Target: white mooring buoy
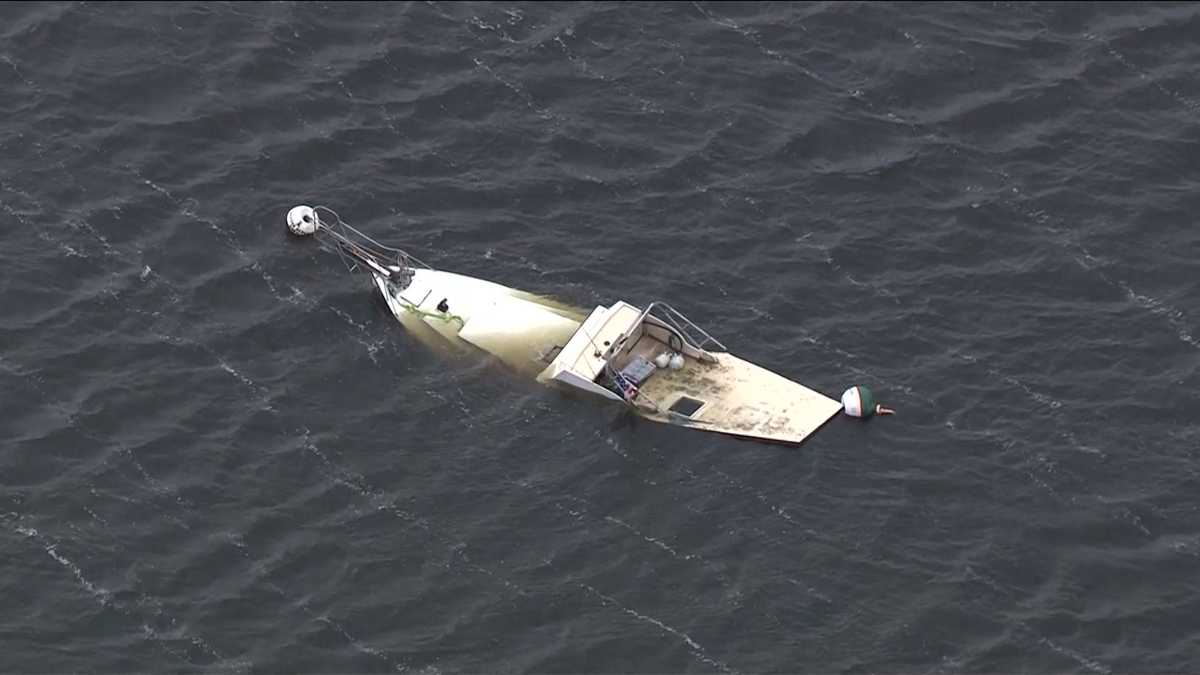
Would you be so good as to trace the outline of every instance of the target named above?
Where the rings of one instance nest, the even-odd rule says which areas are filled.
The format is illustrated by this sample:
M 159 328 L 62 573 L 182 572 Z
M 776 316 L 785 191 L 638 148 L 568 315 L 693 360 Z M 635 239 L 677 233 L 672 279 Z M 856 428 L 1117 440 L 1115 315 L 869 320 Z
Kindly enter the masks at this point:
M 320 225 L 315 211 L 312 207 L 305 205 L 298 205 L 289 210 L 286 220 L 289 231 L 294 234 L 300 236 L 305 236 L 314 234 Z
M 846 390 L 841 398 L 845 414 L 853 417 L 866 418 L 877 414 L 884 415 L 894 414 L 894 411 L 877 403 L 873 391 L 866 386 L 855 386 Z

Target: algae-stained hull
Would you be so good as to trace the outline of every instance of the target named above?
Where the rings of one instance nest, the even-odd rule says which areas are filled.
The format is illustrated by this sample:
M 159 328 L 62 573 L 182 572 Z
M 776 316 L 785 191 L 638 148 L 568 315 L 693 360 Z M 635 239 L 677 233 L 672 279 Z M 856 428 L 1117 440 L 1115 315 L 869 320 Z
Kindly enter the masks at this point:
M 811 435 L 842 409 L 839 402 L 766 369 L 727 353 L 713 354 L 716 362 L 696 361 L 677 371 L 660 370 L 641 387 L 640 396 L 656 401 L 659 411 L 638 409 L 647 418 L 709 431 L 788 444 L 798 444 Z M 681 399 L 702 404 L 689 415 L 671 411 Z
M 526 292 L 476 278 L 436 270 L 416 270 L 405 288 L 394 287 L 383 276 L 375 276 L 377 285 L 394 315 L 418 337 L 463 348 L 476 348 L 493 355 L 511 367 L 548 384 L 553 383 L 621 402 L 624 398 L 602 384 L 606 362 L 622 363 L 633 355 L 652 358 L 666 347 L 647 330 L 623 352 L 605 356 L 602 351 L 627 334 L 641 318 L 641 310 L 626 303 L 596 308 L 584 321 L 581 313 Z M 629 401 L 637 413 L 650 420 L 709 431 L 788 444 L 799 444 L 841 409 L 840 403 L 813 390 L 731 354 L 685 349 L 686 359 L 680 369 L 658 369 L 641 384 L 637 399 Z
M 288 211 L 287 226 L 295 236 L 317 236 L 332 246 L 351 270 L 366 268 L 394 316 L 417 338 L 442 351 L 479 349 L 543 383 L 560 385 L 626 404 L 648 419 L 697 429 L 781 443 L 800 443 L 842 408 L 840 403 L 789 379 L 729 354 L 722 343 L 664 302 L 651 302 L 643 309 L 621 301 L 585 313 L 546 298 L 481 279 L 433 269 L 403 251 L 387 247 L 345 223 L 329 208 L 300 205 Z
M 535 295 L 481 279 L 437 270 L 418 269 L 414 271 L 410 282 L 403 290 L 390 285 L 386 278 L 376 275 L 375 282 L 393 314 L 418 337 L 436 335 L 448 344 L 461 348 L 469 345 L 491 354 L 518 371 L 533 374 L 543 369 L 556 346 L 564 345 L 577 330 L 580 322 L 568 308 L 541 299 Z

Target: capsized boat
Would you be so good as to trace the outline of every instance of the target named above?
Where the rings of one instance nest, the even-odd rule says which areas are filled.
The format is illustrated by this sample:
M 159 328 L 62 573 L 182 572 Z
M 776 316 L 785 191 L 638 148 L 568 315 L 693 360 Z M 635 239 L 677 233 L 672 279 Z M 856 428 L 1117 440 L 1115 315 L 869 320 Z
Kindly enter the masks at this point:
M 394 316 L 415 335 L 450 346 L 480 349 L 542 383 L 580 391 L 620 403 L 651 420 L 737 436 L 798 445 L 843 408 L 840 402 L 729 353 L 724 345 L 667 303 L 656 300 L 640 307 L 620 300 L 585 313 L 541 296 L 469 276 L 434 269 L 400 249 L 385 246 L 346 223 L 330 208 L 300 205 L 287 213 L 288 230 L 299 236 L 314 235 L 333 247 L 351 270 L 366 270 Z

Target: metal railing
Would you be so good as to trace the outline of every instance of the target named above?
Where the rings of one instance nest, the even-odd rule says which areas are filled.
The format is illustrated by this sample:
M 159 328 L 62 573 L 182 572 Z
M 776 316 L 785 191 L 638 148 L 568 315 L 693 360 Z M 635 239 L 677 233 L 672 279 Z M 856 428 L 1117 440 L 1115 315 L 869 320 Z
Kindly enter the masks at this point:
M 673 332 L 686 344 L 699 352 L 703 360 L 716 361 L 708 351 L 715 345 L 717 351 L 724 352 L 728 351 L 726 346 L 706 331 L 670 305 L 662 301 L 654 301 L 642 310 L 629 332 L 622 332 L 604 354 L 604 371 L 609 380 L 617 386 L 617 392 L 627 405 L 646 407 L 657 413 L 662 414 L 664 410 L 652 400 L 636 398 L 631 398 L 624 387 L 620 386 L 621 375 L 616 371 L 613 363 L 616 356 L 623 349 L 627 354 L 635 345 L 627 342 L 632 332 L 642 327 L 647 317 L 652 317 L 663 324 L 667 330 Z M 699 339 L 692 331 L 703 337 Z
M 317 217 L 318 231 L 331 241 L 343 262 L 351 272 L 355 271 L 361 263 L 376 273 L 390 277 L 395 274 L 408 272 L 412 267 L 433 268 L 428 264 L 400 249 L 385 245 L 343 221 L 333 209 L 319 204 L 312 209 Z M 329 218 L 323 218 L 321 214 L 328 214 Z
M 721 351 L 727 351 L 727 347 L 722 343 L 670 305 L 662 301 L 653 301 L 642 312 L 634 326 L 640 326 L 649 315 L 665 323 L 677 332 L 693 347 L 702 352 L 708 351 L 708 345 L 714 345 Z M 697 331 L 703 339 L 699 339 L 691 331 Z M 663 310 L 662 314 L 654 314 L 655 309 Z

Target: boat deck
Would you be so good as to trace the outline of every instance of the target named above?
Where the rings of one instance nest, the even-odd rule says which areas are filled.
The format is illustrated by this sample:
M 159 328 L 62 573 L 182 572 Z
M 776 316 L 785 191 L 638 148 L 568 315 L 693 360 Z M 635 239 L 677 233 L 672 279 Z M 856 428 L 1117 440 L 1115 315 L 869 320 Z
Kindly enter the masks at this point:
M 659 369 L 640 385 L 638 401 L 653 403 L 657 411 L 639 407 L 641 414 L 651 419 L 725 433 L 787 443 L 800 443 L 842 409 L 839 402 L 772 372 L 726 353 L 715 353 L 715 364 L 688 357 L 680 370 Z M 650 360 L 666 349 L 666 345 L 648 335 L 644 335 L 616 365 L 622 367 L 637 355 Z

